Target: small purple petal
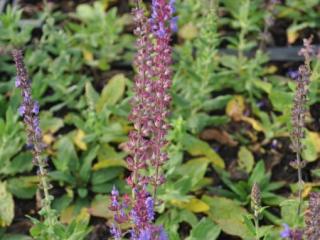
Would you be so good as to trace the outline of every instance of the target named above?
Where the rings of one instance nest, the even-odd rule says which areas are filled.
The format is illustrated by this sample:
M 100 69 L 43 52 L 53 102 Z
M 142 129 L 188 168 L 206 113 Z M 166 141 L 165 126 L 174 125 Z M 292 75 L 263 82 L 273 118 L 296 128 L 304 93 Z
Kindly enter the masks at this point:
M 15 87 L 19 88 L 21 86 L 21 82 L 19 77 L 17 76 L 16 75 L 15 86 Z
M 34 102 L 32 112 L 36 115 L 40 114 L 39 113 L 39 109 L 40 111 L 39 106 L 38 102 Z
M 24 105 L 21 105 L 18 110 L 20 116 L 23 116 L 25 114 L 26 108 Z
M 280 235 L 282 238 L 286 238 L 290 237 L 291 230 L 290 229 L 288 225 L 287 224 L 283 224 L 284 229 L 280 234 Z

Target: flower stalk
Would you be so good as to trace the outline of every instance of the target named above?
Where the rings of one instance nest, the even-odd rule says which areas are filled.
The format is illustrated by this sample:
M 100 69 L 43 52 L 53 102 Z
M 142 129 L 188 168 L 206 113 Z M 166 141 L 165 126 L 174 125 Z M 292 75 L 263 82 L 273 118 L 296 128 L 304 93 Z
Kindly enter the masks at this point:
M 298 175 L 298 195 L 299 201 L 298 212 L 299 216 L 301 212 L 302 200 L 302 193 L 304 185 L 302 174 L 302 168 L 304 167 L 304 163 L 301 158 L 302 152 L 304 147 L 302 141 L 305 136 L 305 121 L 307 109 L 307 99 L 308 95 L 311 72 L 310 61 L 311 63 L 311 56 L 314 52 L 312 46 L 311 47 L 312 38 L 304 39 L 304 48 L 301 49 L 299 53 L 300 55 L 304 56 L 305 60 L 304 65 L 299 66 L 299 75 L 297 78 L 297 85 L 295 94 L 293 102 L 293 106 L 291 114 L 292 128 L 291 136 L 292 146 L 293 151 L 296 153 L 296 160 L 291 164 L 297 169 Z
M 45 160 L 42 156 L 44 145 L 42 141 L 42 135 L 40 127 L 39 116 L 39 106 L 38 102 L 34 101 L 31 94 L 31 83 L 24 63 L 22 51 L 16 49 L 11 51 L 16 67 L 17 74 L 16 79 L 15 86 L 21 90 L 21 94 L 23 99 L 22 103 L 18 110 L 20 115 L 23 119 L 25 127 L 27 134 L 27 143 L 30 149 L 32 149 L 33 159 L 33 164 L 38 167 L 38 174 L 40 181 L 39 185 L 42 192 L 42 208 L 40 212 L 46 219 L 51 228 L 55 223 L 55 219 L 53 210 L 51 208 L 51 204 L 52 198 L 49 193 L 50 185 L 47 176 L 47 169 L 46 171 L 47 164 Z

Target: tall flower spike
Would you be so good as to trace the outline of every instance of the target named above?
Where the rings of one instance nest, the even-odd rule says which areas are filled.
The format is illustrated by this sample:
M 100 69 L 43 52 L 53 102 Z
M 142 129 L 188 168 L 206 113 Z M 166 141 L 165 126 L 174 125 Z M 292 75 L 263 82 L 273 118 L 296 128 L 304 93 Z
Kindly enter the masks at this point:
M 134 20 L 136 27 L 134 32 L 137 37 L 136 45 L 137 51 L 134 61 L 134 65 L 136 69 L 135 83 L 134 90 L 135 95 L 131 101 L 132 109 L 129 119 L 134 124 L 134 130 L 130 132 L 128 146 L 131 156 L 127 158 L 127 164 L 132 173 L 128 181 L 131 186 L 132 190 L 136 189 L 138 180 L 140 177 L 140 170 L 148 167 L 147 161 L 150 157 L 150 140 L 152 130 L 150 126 L 150 118 L 149 113 L 153 107 L 153 92 L 152 81 L 154 74 L 152 66 L 153 64 L 153 45 L 151 39 L 151 27 L 147 19 L 144 15 L 144 11 L 138 7 L 133 10 Z
M 164 182 L 164 178 L 160 171 L 160 167 L 166 162 L 168 158 L 167 153 L 162 150 L 167 144 L 165 137 L 169 128 L 167 121 L 171 99 L 169 92 L 172 82 L 172 72 L 171 68 L 172 60 L 172 49 L 170 45 L 172 30 L 172 16 L 175 12 L 174 1 L 170 0 L 170 2 L 166 0 L 152 0 L 152 16 L 150 21 L 152 25 L 152 29 L 155 37 L 154 62 L 154 70 L 156 78 L 153 82 L 153 109 L 150 113 L 153 119 L 152 128 L 153 135 L 151 140 L 152 142 L 152 150 L 151 163 L 155 170 L 155 174 L 152 181 L 154 188 L 153 196 L 156 198 L 157 187 Z
M 258 236 L 259 228 L 259 216 L 261 208 L 261 194 L 260 189 L 257 183 L 254 183 L 252 188 L 251 195 L 251 207 L 253 211 L 254 215 L 254 219 L 256 234 L 256 239 L 259 239 L 259 234 Z
M 313 49 L 311 45 L 312 38 L 304 39 L 304 47 L 300 50 L 299 54 L 304 56 L 305 60 L 305 63 L 299 67 L 299 75 L 297 79 L 297 85 L 295 94 L 293 102 L 293 106 L 291 114 L 292 128 L 291 136 L 292 148 L 296 155 L 296 160 L 292 164 L 298 171 L 298 181 L 299 191 L 298 189 L 299 200 L 298 215 L 300 215 L 302 200 L 303 181 L 302 176 L 303 160 L 302 162 L 301 156 L 303 148 L 302 140 L 305 135 L 305 120 L 307 109 L 307 101 L 309 84 L 310 80 L 311 70 L 310 66 L 311 58 L 311 54 L 313 53 Z
M 320 238 L 320 194 L 318 191 L 317 193 L 313 192 L 314 193 L 310 193 L 309 204 L 307 211 L 305 215 L 305 219 L 306 227 L 305 234 L 308 240 L 319 240 Z
M 17 74 L 15 86 L 21 89 L 21 93 L 23 100 L 22 104 L 19 108 L 19 113 L 23 118 L 27 134 L 28 142 L 28 146 L 32 146 L 33 160 L 34 165 L 38 166 L 38 172 L 40 180 L 40 186 L 43 192 L 42 207 L 43 211 L 42 211 L 48 221 L 49 225 L 52 226 L 55 222 L 55 216 L 53 211 L 51 208 L 51 197 L 49 194 L 49 185 L 47 177 L 46 162 L 41 155 L 42 155 L 43 149 L 42 137 L 39 120 L 39 106 L 37 102 L 32 99 L 31 92 L 31 82 L 28 75 L 23 59 L 23 54 L 21 50 L 13 50 L 12 55 L 15 62 Z

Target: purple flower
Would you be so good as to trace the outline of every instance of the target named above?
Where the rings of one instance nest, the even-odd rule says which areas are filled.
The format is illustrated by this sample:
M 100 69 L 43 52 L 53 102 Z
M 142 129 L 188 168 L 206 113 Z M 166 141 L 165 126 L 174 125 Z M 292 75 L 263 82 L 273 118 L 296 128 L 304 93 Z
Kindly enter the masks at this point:
M 131 213 L 131 217 L 134 224 L 138 226 L 141 224 L 139 217 L 136 211 L 134 210 L 132 210 Z
M 139 240 L 152 240 L 152 231 L 151 233 L 150 229 L 147 228 L 147 229 L 142 230 L 138 239 Z
M 25 105 L 21 105 L 18 109 L 19 115 L 22 116 L 25 114 L 26 110 L 26 109 Z
M 157 240 L 168 240 L 168 236 L 166 232 L 164 231 L 163 227 L 161 227 L 159 235 L 159 239 Z
M 298 79 L 299 75 L 299 71 L 291 70 L 288 71 L 288 75 L 291 79 L 295 80 Z
M 32 112 L 36 115 L 40 114 L 39 113 L 39 104 L 36 100 L 33 105 L 33 107 Z
M 177 32 L 178 30 L 178 17 L 176 16 L 174 17 L 173 17 L 170 23 L 170 25 L 172 32 Z
M 21 82 L 19 77 L 17 76 L 16 75 L 15 83 L 15 87 L 18 88 L 21 86 Z
M 110 231 L 111 234 L 115 240 L 120 240 L 121 238 L 121 232 L 118 227 L 114 224 L 112 224 Z
M 287 224 L 283 224 L 284 229 L 280 234 L 281 237 L 284 238 L 289 238 L 291 234 L 291 231 L 288 225 Z
M 148 218 L 151 223 L 154 219 L 154 202 L 152 197 L 148 197 L 145 202 L 146 205 Z

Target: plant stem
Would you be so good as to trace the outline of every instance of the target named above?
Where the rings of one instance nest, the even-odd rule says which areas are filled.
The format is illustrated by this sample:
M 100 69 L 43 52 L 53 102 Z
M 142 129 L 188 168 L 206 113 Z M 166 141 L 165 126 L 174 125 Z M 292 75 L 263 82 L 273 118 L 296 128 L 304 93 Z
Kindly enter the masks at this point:
M 301 159 L 300 154 L 298 151 L 296 154 L 297 163 L 298 179 L 298 195 L 299 201 L 298 208 L 298 212 L 297 213 L 299 217 L 300 215 L 302 203 L 302 197 L 303 185 L 302 172 Z

